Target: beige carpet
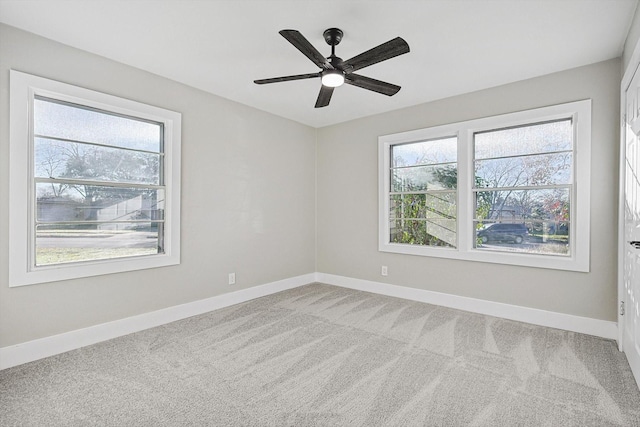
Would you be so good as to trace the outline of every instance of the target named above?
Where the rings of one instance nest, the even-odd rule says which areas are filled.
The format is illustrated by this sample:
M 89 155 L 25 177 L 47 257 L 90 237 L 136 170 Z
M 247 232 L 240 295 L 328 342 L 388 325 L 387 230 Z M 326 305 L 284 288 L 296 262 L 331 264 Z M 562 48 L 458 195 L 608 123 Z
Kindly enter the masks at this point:
M 0 426 L 165 426 L 518 426 L 640 426 L 640 394 L 625 359 L 613 341 L 321 284 L 312 284 L 0 372 Z

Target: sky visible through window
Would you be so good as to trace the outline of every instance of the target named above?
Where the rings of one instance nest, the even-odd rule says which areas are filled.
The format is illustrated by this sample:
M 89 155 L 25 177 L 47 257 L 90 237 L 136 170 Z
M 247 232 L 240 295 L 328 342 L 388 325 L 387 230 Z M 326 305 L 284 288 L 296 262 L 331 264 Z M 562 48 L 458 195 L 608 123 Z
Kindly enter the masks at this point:
M 85 142 L 90 142 L 132 149 L 156 152 L 161 152 L 161 125 L 128 117 L 122 117 L 104 112 L 99 112 L 80 106 L 74 106 L 56 102 L 48 99 L 36 98 L 34 102 L 34 134 Z

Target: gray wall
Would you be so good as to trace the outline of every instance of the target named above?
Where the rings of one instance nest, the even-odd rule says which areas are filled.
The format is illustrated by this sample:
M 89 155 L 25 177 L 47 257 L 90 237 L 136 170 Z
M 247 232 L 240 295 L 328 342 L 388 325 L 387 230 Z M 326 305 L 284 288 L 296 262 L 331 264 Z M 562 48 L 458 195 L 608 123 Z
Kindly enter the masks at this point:
M 315 271 L 315 129 L 265 113 L 136 69 L 0 24 L 0 347 L 6 346 L 176 305 Z M 9 72 L 10 68 L 177 111 L 182 113 L 182 264 L 178 266 L 14 288 L 8 288 L 8 237 Z M 227 286 L 228 272 L 237 272 L 237 285 Z
M 616 321 L 616 239 L 618 160 L 618 127 L 620 59 L 609 61 L 434 102 L 324 128 L 318 131 L 317 160 L 317 267 L 320 272 L 417 288 L 612 321 Z M 378 252 L 378 202 L 377 137 L 382 135 L 573 101 L 592 98 L 591 241 L 591 273 L 581 273 L 386 253 Z M 389 277 L 380 276 L 381 264 L 389 267 Z

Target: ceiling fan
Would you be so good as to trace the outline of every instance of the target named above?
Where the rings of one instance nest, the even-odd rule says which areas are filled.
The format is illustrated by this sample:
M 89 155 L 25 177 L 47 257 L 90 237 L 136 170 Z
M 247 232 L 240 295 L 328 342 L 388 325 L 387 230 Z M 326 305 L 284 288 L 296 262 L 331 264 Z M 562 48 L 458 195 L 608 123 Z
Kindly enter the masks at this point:
M 265 79 L 255 80 L 255 84 L 264 84 L 321 77 L 322 85 L 314 108 L 324 107 L 329 104 L 334 88 L 346 83 L 389 96 L 396 94 L 402 87 L 393 84 L 356 74 L 355 71 L 409 52 L 409 45 L 400 36 L 345 61 L 335 55 L 335 46 L 339 44 L 343 36 L 343 31 L 337 28 L 330 28 L 323 32 L 324 39 L 331 47 L 331 55 L 326 58 L 297 30 L 282 30 L 278 33 L 323 70 L 314 73 L 295 75 Z

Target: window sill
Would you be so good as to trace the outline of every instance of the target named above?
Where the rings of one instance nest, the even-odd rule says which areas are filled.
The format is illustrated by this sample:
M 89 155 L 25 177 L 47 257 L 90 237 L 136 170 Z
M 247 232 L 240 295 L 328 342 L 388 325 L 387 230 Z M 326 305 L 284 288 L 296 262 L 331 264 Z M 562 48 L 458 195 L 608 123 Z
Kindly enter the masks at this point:
M 439 258 L 477 262 L 527 267 L 551 269 L 563 270 L 581 272 L 589 272 L 589 259 L 582 263 L 577 261 L 578 257 L 574 256 L 554 256 L 538 254 L 515 253 L 470 249 L 465 251 L 453 248 L 446 248 L 440 247 L 436 248 L 414 245 L 391 243 L 383 243 L 379 245 L 379 251 L 392 253 Z

